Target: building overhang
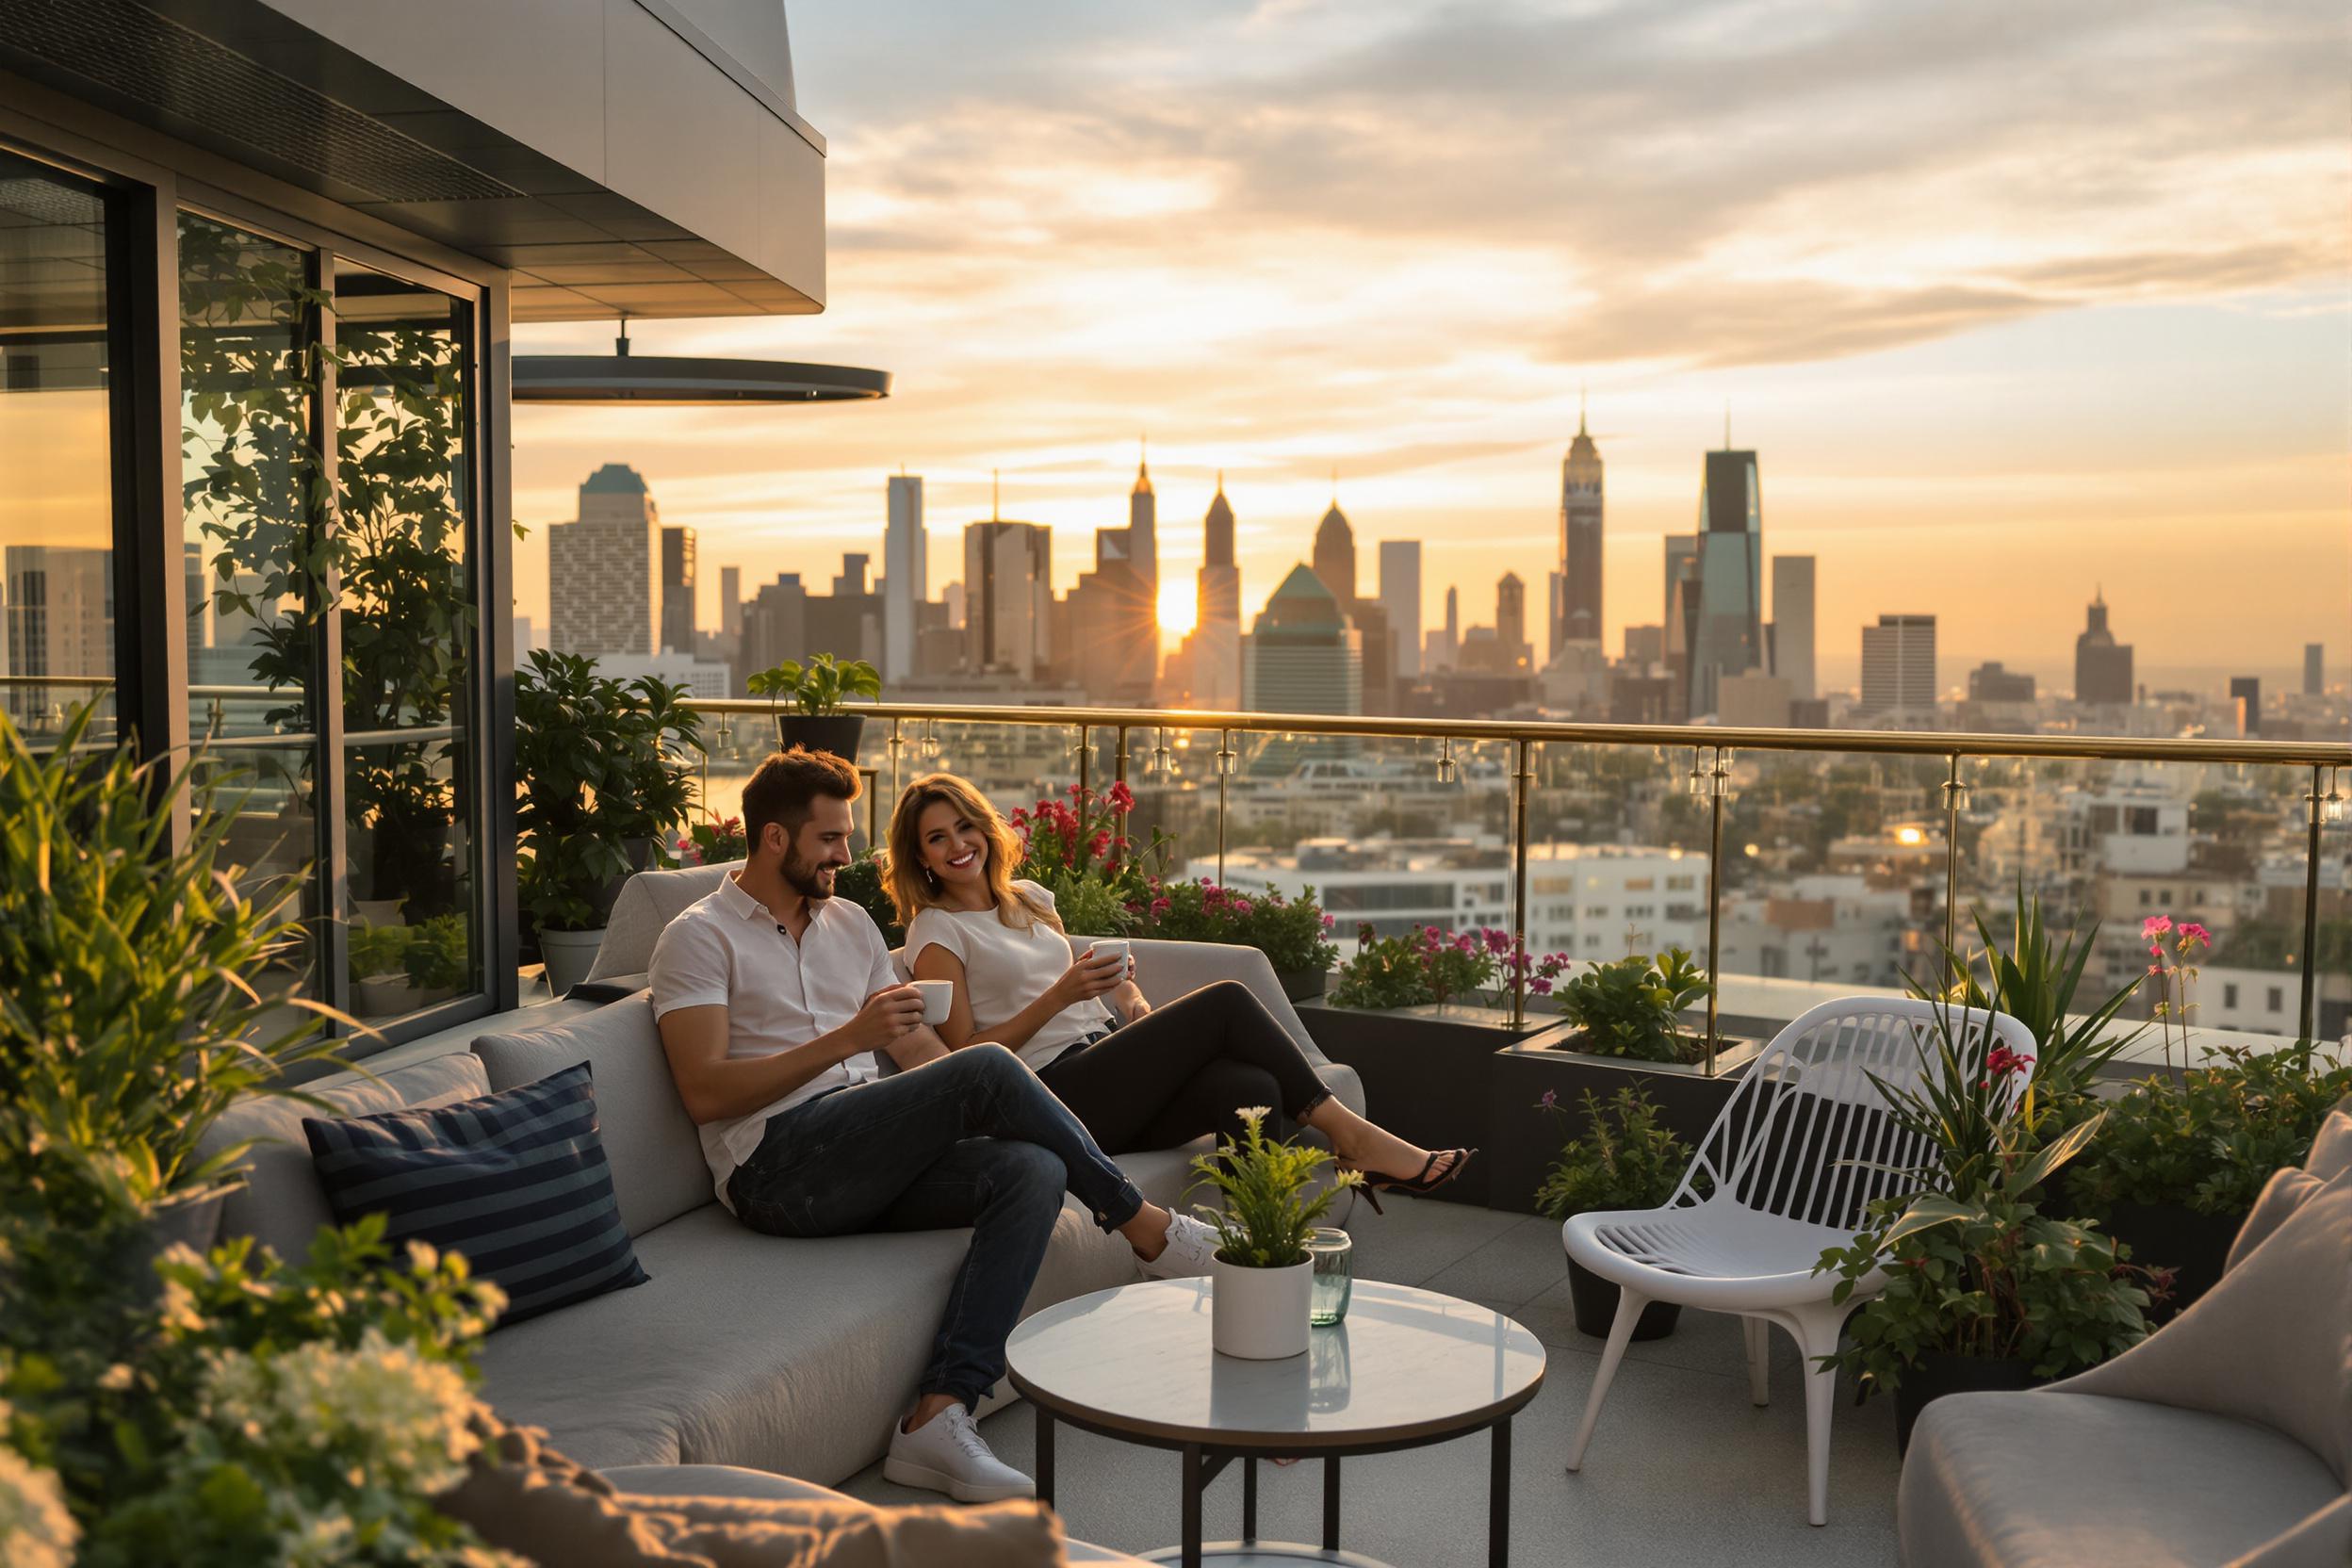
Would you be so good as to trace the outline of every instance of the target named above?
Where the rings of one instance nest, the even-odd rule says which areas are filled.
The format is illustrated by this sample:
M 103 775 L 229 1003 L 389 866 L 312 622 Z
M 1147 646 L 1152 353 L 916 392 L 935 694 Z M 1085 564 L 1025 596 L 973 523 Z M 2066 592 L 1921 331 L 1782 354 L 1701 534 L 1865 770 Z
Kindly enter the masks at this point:
M 796 112 L 783 10 L 714 0 L 403 0 L 396 6 L 317 0 L 0 0 L 0 69 L 511 271 L 513 318 L 545 320 L 814 313 L 825 303 L 824 141 Z

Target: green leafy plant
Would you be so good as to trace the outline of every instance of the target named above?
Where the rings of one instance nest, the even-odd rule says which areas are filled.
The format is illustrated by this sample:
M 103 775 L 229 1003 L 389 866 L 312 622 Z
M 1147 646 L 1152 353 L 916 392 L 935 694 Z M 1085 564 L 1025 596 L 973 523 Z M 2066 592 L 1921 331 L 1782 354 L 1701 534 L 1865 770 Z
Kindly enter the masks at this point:
M 677 847 L 681 859 L 691 854 L 694 863 L 705 865 L 725 864 L 746 858 L 748 851 L 747 834 L 741 816 L 730 816 L 723 819 L 707 817 L 692 825 L 686 838 L 679 841 Z
M 788 703 L 805 716 L 821 717 L 840 712 L 851 698 L 877 699 L 881 689 L 878 670 L 862 659 L 840 664 L 829 652 L 814 655 L 807 664 L 788 660 L 769 669 L 749 675 L 745 685 L 751 695 L 768 697 L 778 714 Z
M 2221 1048 L 2218 1064 L 2149 1078 L 2108 1105 L 2100 1136 L 2071 1173 L 2072 1193 L 2087 1210 L 2103 1216 L 2117 1202 L 2180 1206 L 2210 1215 L 2242 1214 L 2248 1209 L 2274 1170 L 2304 1163 L 2321 1124 L 2334 1105 L 2352 1093 L 2352 1065 L 2307 1039 L 2266 1053 L 2244 1047 Z
M 348 967 L 353 982 L 399 974 L 406 972 L 408 952 L 416 937 L 412 928 L 404 924 L 355 924 L 347 937 Z
M 241 1237 L 201 1257 L 183 1245 L 168 1249 L 153 1265 L 159 1287 L 105 1321 L 105 1343 L 65 1348 L 25 1346 L 12 1330 L 0 1368 L 0 1440 L 57 1476 L 80 1536 L 79 1568 L 135 1568 L 160 1562 L 205 1568 L 297 1561 L 482 1568 L 512 1562 L 434 1510 L 430 1498 L 463 1476 L 486 1413 L 473 1395 L 475 1351 L 505 1302 L 497 1286 L 472 1279 L 464 1258 L 414 1244 L 397 1260 L 384 1243 L 381 1215 L 346 1229 L 321 1229 L 305 1264 L 292 1267 Z
M 1971 914 L 1982 947 L 1969 955 L 1946 950 L 1947 972 L 1958 977 L 1947 986 L 1929 987 L 1914 976 L 1907 983 L 1914 994 L 2007 1014 L 2026 1025 L 2038 1044 L 2036 1061 L 2019 1114 L 2037 1127 L 2048 1119 L 2062 1127 L 2082 1119 L 2096 1107 L 2091 1088 L 2099 1070 L 2146 1029 L 2146 1023 L 2118 1033 L 2115 1020 L 2139 987 L 2137 978 L 2078 1017 L 2072 1016 L 2074 998 L 2096 946 L 2098 925 L 2055 939 L 2047 925 L 2038 895 L 2029 898 L 2019 883 L 2007 947 L 2001 945 L 1981 909 Z
M 1159 939 L 1234 944 L 1259 948 L 1278 973 L 1330 970 L 1339 950 L 1325 938 L 1332 921 L 1315 902 L 1313 887 L 1304 888 L 1298 899 L 1286 899 L 1278 890 L 1244 892 L 1203 880 L 1168 883 L 1139 910 L 1141 933 Z
M 299 995 L 302 977 L 286 961 L 298 950 L 301 928 L 289 912 L 299 877 L 247 896 L 224 873 L 236 797 L 218 781 L 136 761 L 130 745 L 91 752 L 82 744 L 95 708 L 84 705 L 67 718 L 56 747 L 36 754 L 0 713 L 0 1329 L 11 1346 L 67 1347 L 105 1332 L 112 1304 L 145 1290 L 152 1228 L 168 1215 L 225 1190 L 243 1147 L 199 1157 L 198 1143 L 233 1102 L 253 1094 L 293 1094 L 287 1070 L 331 1057 L 335 1043 L 319 1037 L 323 1021 L 344 1016 Z M 183 808 L 190 824 L 176 848 L 172 825 Z
M 1340 1191 L 1362 1184 L 1361 1171 L 1342 1170 L 1320 1192 L 1308 1192 L 1317 1170 L 1332 1158 L 1329 1152 L 1314 1146 L 1266 1138 L 1263 1127 L 1270 1107 L 1239 1107 L 1243 1129 L 1242 1140 L 1220 1139 L 1217 1153 L 1194 1156 L 1191 1167 L 1202 1183 L 1215 1187 L 1225 1200 L 1222 1209 L 1199 1205 L 1197 1214 L 1219 1234 L 1218 1257 L 1233 1266 L 1259 1268 L 1285 1267 L 1308 1261 L 1307 1240 Z
M 1340 967 L 1328 999 L 1335 1006 L 1373 1010 L 1391 1009 L 1432 1004 L 1436 999 L 1423 944 L 1418 937 L 1396 936 L 1380 937 L 1368 923 L 1359 927 L 1357 950 Z
M 1124 936 L 1133 932 L 1140 923 L 1129 903 L 1121 897 L 1118 889 L 1096 875 L 1065 872 L 1049 872 L 1035 878 L 1054 895 L 1056 910 L 1066 932 L 1072 936 L 1094 937 Z
M 1683 1028 L 1680 1012 L 1707 996 L 1710 983 L 1687 950 L 1674 948 L 1651 957 L 1638 954 L 1611 963 L 1598 964 L 1562 983 L 1557 993 L 1560 1012 L 1577 1028 L 1572 1047 L 1589 1054 L 1658 1062 L 1692 1061 L 1704 1054 L 1704 1041 Z
M 597 675 L 591 660 L 541 649 L 517 672 L 515 762 L 519 805 L 518 898 L 540 930 L 595 930 L 602 918 L 602 890 L 632 870 L 631 846 L 641 846 L 652 864 L 673 864 L 666 848 L 690 815 L 694 776 L 683 753 L 700 743 L 699 716 L 683 705 L 687 688 L 646 677 L 624 682 Z
M 470 933 L 466 916 L 455 914 L 437 916 L 412 929 L 412 939 L 402 956 L 404 969 L 411 983 L 421 989 L 437 989 L 462 987 L 469 977 L 471 967 Z
M 1691 1157 L 1689 1146 L 1658 1119 L 1658 1107 L 1645 1094 L 1631 1086 L 1620 1089 L 1605 1103 L 1590 1089 L 1578 1101 L 1585 1130 L 1566 1141 L 1536 1195 L 1540 1211 L 1556 1220 L 1590 1211 L 1654 1208 L 1671 1200 Z M 1539 1103 L 1547 1112 L 1568 1114 L 1549 1089 Z
M 834 896 L 847 900 L 864 909 L 882 932 L 887 945 L 894 949 L 903 945 L 906 928 L 897 920 L 894 905 L 889 896 L 881 860 L 871 852 L 860 854 L 835 874 Z

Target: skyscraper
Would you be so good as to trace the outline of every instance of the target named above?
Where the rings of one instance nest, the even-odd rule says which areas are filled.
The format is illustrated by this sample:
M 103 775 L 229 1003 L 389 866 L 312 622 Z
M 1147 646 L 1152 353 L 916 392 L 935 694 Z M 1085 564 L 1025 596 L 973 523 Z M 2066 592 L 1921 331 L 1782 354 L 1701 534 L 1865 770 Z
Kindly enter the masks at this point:
M 1139 452 L 1138 474 L 1131 492 L 1128 557 L 1147 588 L 1154 607 L 1153 634 L 1156 638 L 1156 598 L 1159 577 L 1156 545 L 1156 495 L 1148 472 L 1148 461 Z
M 1357 559 L 1352 528 L 1334 498 L 1320 520 L 1313 543 L 1313 571 L 1342 609 L 1355 601 Z
M 2229 692 L 2235 712 L 2237 734 L 2246 737 L 2259 737 L 2262 727 L 2262 708 L 2261 682 L 2259 677 L 2234 677 L 2230 679 Z
M 1381 541 L 1379 546 L 1380 598 L 1386 614 L 1395 652 L 1394 672 L 1399 679 L 1415 679 L 1422 674 L 1422 547 L 1420 541 Z
M 596 657 L 609 654 L 653 655 L 660 648 L 663 541 L 657 507 L 642 476 L 625 465 L 607 463 L 580 486 L 577 520 L 549 527 L 550 645 L 557 652 Z
M 2098 592 L 2088 608 L 2086 629 L 2077 637 L 2075 666 L 2075 699 L 2078 703 L 2130 704 L 2134 700 L 2133 646 L 2117 643 L 2108 625 L 2108 610 L 2101 592 Z
M 927 536 L 923 517 L 923 477 L 902 474 L 889 478 L 884 560 L 884 678 L 894 681 L 912 678 L 916 669 L 915 653 L 920 607 L 927 601 Z
M 682 526 L 664 526 L 662 531 L 662 572 L 660 642 L 662 648 L 691 654 L 695 647 L 697 572 L 695 530 Z
M 720 568 L 721 603 L 720 629 L 723 637 L 740 640 L 743 627 L 742 568 L 738 565 L 727 565 Z
M 1524 673 L 1531 664 L 1531 651 L 1527 637 L 1525 583 L 1515 573 L 1507 572 L 1498 581 L 1496 591 L 1495 630 L 1501 657 L 1508 670 Z
M 1791 700 L 1809 700 L 1817 696 L 1815 647 L 1816 559 L 1809 555 L 1777 555 L 1772 559 L 1772 673 L 1788 681 Z
M 1715 711 L 1715 684 L 1722 676 L 1760 668 L 1764 662 L 1761 608 L 1762 574 L 1760 486 L 1756 455 L 1753 450 L 1725 449 L 1706 453 L 1698 515 L 1695 617 L 1688 628 L 1690 651 L 1689 714 L 1695 716 Z
M 964 570 L 967 662 L 972 670 L 1001 673 L 1034 680 L 1044 673 L 1051 660 L 1052 571 L 1050 530 L 1045 526 L 993 517 L 966 526 Z
M 2305 645 L 2303 665 L 2302 691 L 2305 696 L 2319 696 L 2325 693 L 2325 657 L 2324 643 L 2311 643 Z
M 1318 574 L 1299 564 L 1288 574 L 1256 619 L 1243 647 L 1245 704 L 1251 711 L 1350 714 L 1363 712 L 1361 635 Z M 1295 768 L 1306 742 L 1274 740 L 1252 763 L 1253 773 L 1280 776 Z M 1317 738 L 1315 756 L 1348 755 L 1354 747 L 1343 738 Z
M 1238 708 L 1242 700 L 1241 674 L 1240 577 L 1234 559 L 1234 517 L 1218 474 L 1217 492 L 1203 518 L 1203 563 L 1197 580 L 1195 628 L 1186 636 L 1183 658 L 1193 703 L 1214 709 Z
M 1881 614 L 1878 625 L 1862 629 L 1862 692 L 1858 712 L 1932 718 L 1936 703 L 1936 618 L 1927 614 Z
M 1579 428 L 1563 463 L 1560 519 L 1560 590 L 1553 619 L 1549 651 L 1556 653 L 1567 640 L 1599 640 L 1603 634 L 1603 582 L 1604 467 L 1580 410 Z

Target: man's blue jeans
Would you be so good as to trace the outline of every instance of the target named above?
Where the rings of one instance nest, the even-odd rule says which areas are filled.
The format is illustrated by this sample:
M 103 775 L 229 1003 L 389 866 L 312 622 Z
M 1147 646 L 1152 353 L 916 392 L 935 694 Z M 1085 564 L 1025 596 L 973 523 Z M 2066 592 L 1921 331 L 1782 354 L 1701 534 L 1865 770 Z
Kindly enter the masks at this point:
M 1144 1199 L 1068 1110 L 1011 1051 L 986 1045 L 970 1047 L 905 1072 L 826 1094 L 769 1119 L 760 1148 L 730 1177 L 728 1194 L 737 1217 L 759 1232 L 794 1237 L 972 1226 L 974 1234 L 953 1285 L 918 1394 L 946 1393 L 972 1408 L 1004 1375 L 1006 1341 L 1042 1261 L 1065 1189 L 1076 1195 L 1106 1232 L 1124 1224 L 1139 1212 Z

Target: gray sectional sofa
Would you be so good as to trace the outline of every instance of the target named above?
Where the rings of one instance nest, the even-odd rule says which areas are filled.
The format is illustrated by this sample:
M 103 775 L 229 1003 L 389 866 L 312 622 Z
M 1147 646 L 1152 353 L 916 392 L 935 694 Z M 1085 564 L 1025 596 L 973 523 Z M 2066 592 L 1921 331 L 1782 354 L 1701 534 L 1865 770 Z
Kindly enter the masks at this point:
M 528 1082 L 583 1060 L 592 1064 L 601 1131 L 624 1221 L 650 1281 L 493 1332 L 482 1356 L 484 1396 L 506 1420 L 547 1429 L 556 1448 L 592 1468 L 722 1464 L 834 1485 L 882 1457 L 893 1417 L 909 1403 L 967 1231 L 797 1240 L 761 1236 L 741 1226 L 715 1200 L 694 1126 L 670 1082 L 646 992 L 596 1007 L 528 1008 L 486 1021 L 471 1047 L 318 1090 L 353 1113 L 456 1101 Z M 214 1208 L 196 1242 L 245 1233 L 297 1257 L 330 1212 L 313 1175 L 298 1106 L 259 1101 L 235 1110 L 213 1130 L 215 1143 L 258 1136 L 248 1184 Z M 1336 1094 L 1361 1110 L 1363 1088 L 1352 1070 L 1326 1063 L 1283 997 L 1263 955 L 1246 948 L 1137 942 L 1138 980 L 1155 1004 L 1218 978 L 1247 982 L 1323 1069 Z M 622 893 L 597 970 L 605 975 L 643 971 L 662 923 L 713 885 L 724 867 L 638 875 Z M 1124 1241 L 1102 1234 L 1074 1201 L 1066 1205 L 1027 1311 L 1140 1277 Z M 1184 1201 L 1190 1156 L 1201 1146 L 1130 1155 L 1119 1163 L 1151 1199 L 1168 1205 Z

